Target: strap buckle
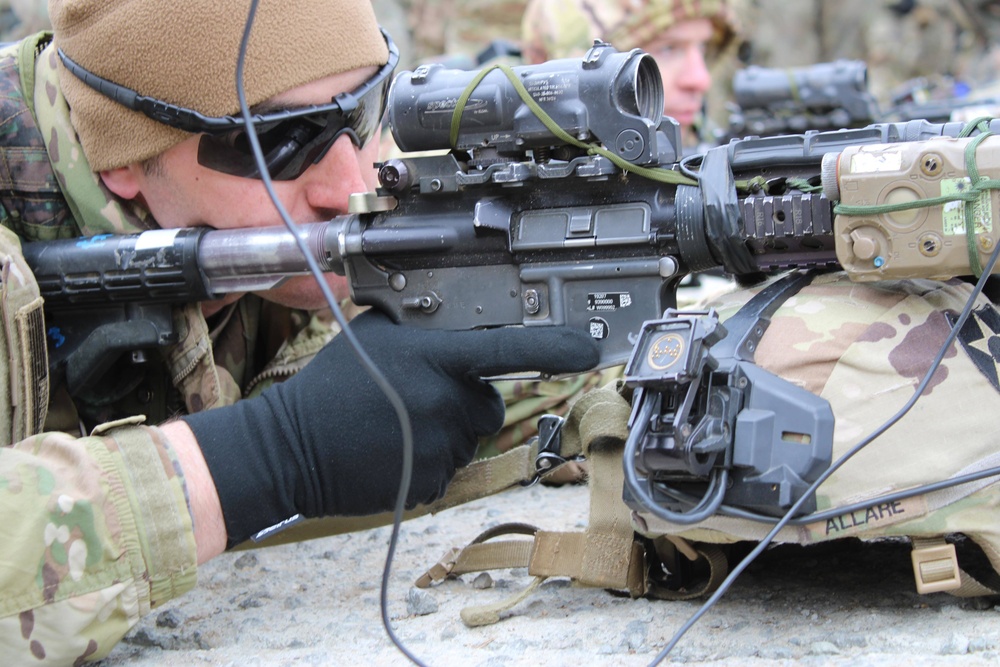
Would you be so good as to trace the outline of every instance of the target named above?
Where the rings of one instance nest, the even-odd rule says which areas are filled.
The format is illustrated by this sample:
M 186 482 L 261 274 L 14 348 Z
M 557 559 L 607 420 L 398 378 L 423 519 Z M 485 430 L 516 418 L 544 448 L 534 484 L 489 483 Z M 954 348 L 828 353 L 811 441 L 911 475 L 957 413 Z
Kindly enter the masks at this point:
M 936 540 L 922 540 L 914 539 L 911 555 L 917 592 L 923 594 L 956 590 L 961 587 L 961 576 L 954 544 Z
M 547 414 L 541 416 L 538 421 L 538 453 L 535 458 L 535 475 L 529 480 L 522 481 L 521 485 L 525 487 L 531 487 L 564 464 L 573 461 L 579 461 L 585 458 L 581 455 L 565 458 L 561 452 L 561 430 L 565 421 L 563 417 L 557 415 Z

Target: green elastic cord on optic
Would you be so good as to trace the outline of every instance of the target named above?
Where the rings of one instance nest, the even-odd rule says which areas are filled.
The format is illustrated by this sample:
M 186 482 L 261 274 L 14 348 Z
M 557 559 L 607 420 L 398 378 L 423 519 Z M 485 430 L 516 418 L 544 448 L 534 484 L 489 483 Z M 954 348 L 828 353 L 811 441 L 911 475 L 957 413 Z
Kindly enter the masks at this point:
M 450 143 L 453 148 L 457 146 L 462 114 L 469 99 L 484 77 L 494 70 L 499 70 L 505 74 L 522 100 L 551 133 L 567 144 L 583 149 L 590 155 L 598 155 L 604 157 L 623 170 L 659 182 L 678 185 L 698 185 L 696 181 L 672 170 L 644 167 L 631 163 L 612 152 L 596 144 L 591 144 L 578 140 L 560 127 L 535 101 L 509 65 L 497 64 L 479 71 L 459 98 L 452 116 L 450 131 Z
M 789 89 L 792 99 L 795 103 L 801 103 L 801 96 L 797 81 L 794 75 L 794 71 L 790 69 L 786 69 L 785 72 L 787 76 L 789 84 Z
M 869 216 L 935 206 L 942 206 L 948 202 L 962 201 L 965 223 L 967 245 L 970 267 L 977 278 L 981 276 L 983 271 L 976 243 L 974 219 L 974 204 L 980 197 L 983 192 L 1000 188 L 1000 180 L 987 178 L 980 175 L 976 161 L 976 148 L 989 136 L 994 134 L 987 129 L 992 117 L 979 117 L 969 122 L 959 134 L 957 138 L 968 138 L 975 129 L 981 132 L 968 145 L 965 151 L 966 170 L 969 175 L 970 187 L 967 191 L 944 196 L 923 199 L 905 203 L 857 206 L 838 204 L 834 207 L 834 214 L 852 216 Z

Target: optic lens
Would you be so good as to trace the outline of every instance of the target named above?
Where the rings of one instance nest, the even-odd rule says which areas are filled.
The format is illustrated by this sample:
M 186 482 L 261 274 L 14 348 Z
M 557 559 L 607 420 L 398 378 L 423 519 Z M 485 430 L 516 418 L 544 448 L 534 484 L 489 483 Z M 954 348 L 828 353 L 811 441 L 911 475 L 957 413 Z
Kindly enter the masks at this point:
M 664 103 L 664 91 L 659 70 L 653 57 L 647 54 L 640 57 L 636 66 L 633 85 L 634 105 L 630 110 L 658 125 L 663 113 Z

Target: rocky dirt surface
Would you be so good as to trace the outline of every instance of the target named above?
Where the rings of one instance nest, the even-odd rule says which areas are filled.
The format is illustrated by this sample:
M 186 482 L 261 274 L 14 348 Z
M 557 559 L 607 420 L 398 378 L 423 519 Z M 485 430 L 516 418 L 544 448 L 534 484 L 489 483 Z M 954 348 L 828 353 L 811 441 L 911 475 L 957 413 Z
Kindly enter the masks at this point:
M 866 666 L 996 665 L 1000 660 L 1000 612 L 987 600 L 962 601 L 944 594 L 920 596 L 915 593 L 907 544 L 895 543 L 874 545 L 843 541 L 831 546 L 772 548 L 744 573 L 721 602 L 687 633 L 662 664 L 733 666 L 839 665 Z M 700 603 L 630 600 L 603 590 L 578 587 L 566 580 L 550 579 L 497 625 L 468 629 L 458 617 L 462 607 L 506 598 L 530 582 L 526 570 L 496 571 L 489 577 L 465 575 L 420 592 L 412 583 L 450 547 L 465 544 L 486 527 L 511 521 L 526 521 L 548 530 L 579 530 L 585 526 L 588 500 L 586 487 L 535 487 L 509 492 L 404 524 L 389 588 L 389 611 L 395 633 L 423 664 L 492 667 L 531 665 L 643 665 L 652 663 L 673 634 L 700 607 Z M 101 667 L 164 665 L 275 666 L 348 664 L 403 665 L 410 661 L 391 643 L 380 621 L 380 583 L 390 530 L 383 528 L 308 542 L 226 554 L 202 568 L 197 589 L 152 613 L 101 663 Z

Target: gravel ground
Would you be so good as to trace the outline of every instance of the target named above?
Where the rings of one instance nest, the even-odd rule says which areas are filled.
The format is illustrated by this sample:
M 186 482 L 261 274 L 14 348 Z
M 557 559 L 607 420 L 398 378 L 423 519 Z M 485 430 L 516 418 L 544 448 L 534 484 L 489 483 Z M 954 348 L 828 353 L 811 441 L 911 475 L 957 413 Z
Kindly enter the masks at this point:
M 747 570 L 720 603 L 689 631 L 663 663 L 757 666 L 814 665 L 888 666 L 995 665 L 1000 661 L 1000 612 L 985 600 L 962 601 L 943 594 L 919 596 L 914 591 L 907 544 L 871 544 L 842 541 L 832 546 L 773 548 Z M 389 590 L 389 611 L 395 633 L 424 664 L 494 667 L 528 665 L 643 665 L 651 663 L 680 626 L 698 609 L 700 603 L 630 600 L 599 589 L 576 587 L 566 580 L 551 579 L 495 626 L 465 628 L 458 615 L 462 607 L 506 598 L 530 581 L 526 571 L 498 571 L 487 581 L 468 574 L 419 593 L 411 583 L 450 547 L 463 544 L 487 527 L 510 521 L 526 521 L 550 530 L 575 530 L 585 527 L 588 496 L 584 487 L 519 489 L 404 524 Z M 390 529 L 383 528 L 309 542 L 227 554 L 202 567 L 196 590 L 151 614 L 101 663 L 102 667 L 157 665 L 251 665 L 408 664 L 382 628 L 379 604 L 380 584 Z

